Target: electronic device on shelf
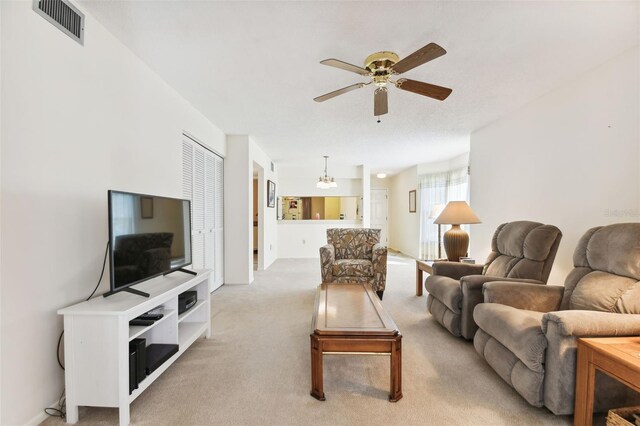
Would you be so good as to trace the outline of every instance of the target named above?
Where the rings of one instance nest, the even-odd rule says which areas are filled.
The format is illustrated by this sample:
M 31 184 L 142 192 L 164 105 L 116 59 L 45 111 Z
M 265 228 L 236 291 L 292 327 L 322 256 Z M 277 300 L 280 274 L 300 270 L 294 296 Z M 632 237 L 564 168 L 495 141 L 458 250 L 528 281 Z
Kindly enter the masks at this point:
M 194 306 L 197 302 L 197 291 L 187 291 L 180 294 L 178 298 L 178 314 L 182 314 Z
M 137 338 L 129 341 L 129 378 L 130 382 L 129 391 L 130 394 L 139 387 L 139 383 L 143 381 L 147 376 L 146 369 L 146 339 L 142 338 Z
M 177 353 L 180 347 L 176 344 L 150 344 L 146 349 L 146 373 L 149 374 L 153 373 L 157 368 L 170 358 L 176 353 Z
M 136 318 L 134 319 L 129 321 L 129 325 L 132 326 L 146 326 L 153 325 L 155 321 L 156 320 L 150 319 L 142 319 Z
M 158 276 L 178 271 L 196 275 L 194 271 L 182 269 L 192 263 L 190 208 L 189 200 L 108 190 L 110 291 L 104 294 L 105 297 L 120 291 L 126 291 L 143 296 L 148 297 L 148 294 L 132 288 L 131 286 Z
M 158 314 L 146 313 L 137 317 L 136 319 L 147 320 L 151 320 L 155 321 L 160 319 L 165 315 L 161 314 Z

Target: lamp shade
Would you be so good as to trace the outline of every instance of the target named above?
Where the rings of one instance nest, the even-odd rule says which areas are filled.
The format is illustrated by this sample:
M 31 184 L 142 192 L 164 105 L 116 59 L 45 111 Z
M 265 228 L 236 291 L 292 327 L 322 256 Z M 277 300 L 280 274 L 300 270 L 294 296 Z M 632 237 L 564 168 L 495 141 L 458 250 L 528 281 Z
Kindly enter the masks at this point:
M 450 201 L 439 216 L 435 219 L 433 223 L 438 224 L 450 224 L 454 225 L 467 224 L 475 224 L 482 223 L 465 201 Z

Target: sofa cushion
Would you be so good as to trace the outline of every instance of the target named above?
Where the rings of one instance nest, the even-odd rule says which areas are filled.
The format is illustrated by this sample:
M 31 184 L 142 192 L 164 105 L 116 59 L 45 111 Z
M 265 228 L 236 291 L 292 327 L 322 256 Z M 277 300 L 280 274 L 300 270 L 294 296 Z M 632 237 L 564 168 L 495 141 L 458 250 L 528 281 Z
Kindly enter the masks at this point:
M 510 351 L 531 370 L 537 372 L 544 372 L 544 355 L 547 345 L 547 341 L 541 326 L 543 313 L 539 312 L 520 310 L 509 306 L 493 303 L 483 303 L 476 306 L 474 310 L 474 319 L 479 327 L 486 333 L 495 339 Z
M 570 309 L 584 310 L 594 310 L 607 312 L 628 313 L 640 313 L 640 282 L 634 279 L 599 271 L 594 271 L 587 274 L 579 280 L 570 297 L 569 306 Z
M 452 311 L 458 315 L 461 311 L 461 307 L 462 293 L 460 281 L 448 277 L 433 275 L 426 278 L 425 287 L 428 293 L 433 297 L 438 300 Z
M 367 259 L 371 260 L 372 256 L 373 246 L 380 242 L 380 229 L 360 228 L 333 228 L 327 230 L 327 242 L 335 247 L 335 255 L 336 259 Z
M 621 223 L 602 227 L 591 234 L 585 253 L 590 269 L 602 271 L 621 276 L 632 278 L 640 281 L 640 224 L 636 223 Z
M 518 221 L 504 224 L 497 228 L 492 241 L 492 251 L 487 260 L 484 274 L 500 277 L 521 278 L 527 278 L 545 282 L 548 276 L 548 261 L 553 261 L 561 233 L 557 227 L 529 221 Z
M 332 266 L 332 274 L 336 277 L 354 276 L 365 277 L 373 277 L 373 266 L 371 260 L 359 259 L 339 259 L 334 262 Z

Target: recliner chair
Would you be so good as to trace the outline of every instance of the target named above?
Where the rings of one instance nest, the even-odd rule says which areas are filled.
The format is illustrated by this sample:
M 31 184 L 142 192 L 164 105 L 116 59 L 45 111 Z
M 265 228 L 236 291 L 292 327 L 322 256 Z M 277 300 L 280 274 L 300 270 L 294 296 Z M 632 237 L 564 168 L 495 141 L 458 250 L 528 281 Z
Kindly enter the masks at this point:
M 322 279 L 323 283 L 341 282 L 346 283 L 369 283 L 381 299 L 386 285 L 387 257 L 387 248 L 380 243 L 380 229 L 360 228 L 338 228 L 327 230 L 327 245 L 320 247 L 320 256 Z
M 472 340 L 477 328 L 473 319 L 473 308 L 483 301 L 482 287 L 485 283 L 493 281 L 507 281 L 538 284 L 545 284 L 549 276 L 562 236 L 561 231 L 556 226 L 528 221 L 515 221 L 502 224 L 495 231 L 492 241 L 492 250 L 484 265 L 469 264 L 454 262 L 434 262 L 432 275 L 426 278 L 425 287 L 428 293 L 427 302 L 428 310 L 435 319 L 455 336 L 461 336 L 468 340 Z
M 572 414 L 574 409 L 577 341 L 578 337 L 640 336 L 640 223 L 625 223 L 592 228 L 580 239 L 573 256 L 574 268 L 566 278 L 564 286 L 517 284 L 505 282 L 491 282 L 484 285 L 484 302 L 475 308 L 474 317 L 479 327 L 474 339 L 475 348 L 491 367 L 531 405 L 545 406 L 556 415 Z M 614 407 L 639 404 L 640 399 L 637 394 L 603 373 L 595 382 L 595 411 L 601 411 Z

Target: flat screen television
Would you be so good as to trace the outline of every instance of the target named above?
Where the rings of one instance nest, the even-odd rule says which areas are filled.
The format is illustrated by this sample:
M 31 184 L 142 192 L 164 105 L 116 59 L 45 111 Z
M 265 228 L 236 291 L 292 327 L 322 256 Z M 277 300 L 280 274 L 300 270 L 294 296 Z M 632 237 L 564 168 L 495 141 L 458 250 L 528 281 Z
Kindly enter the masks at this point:
M 109 190 L 108 195 L 110 279 L 110 291 L 105 296 L 124 290 L 145 296 L 149 295 L 129 287 L 133 285 L 161 275 L 180 270 L 193 274 L 194 272 L 180 269 L 192 263 L 190 201 L 181 199 Z

